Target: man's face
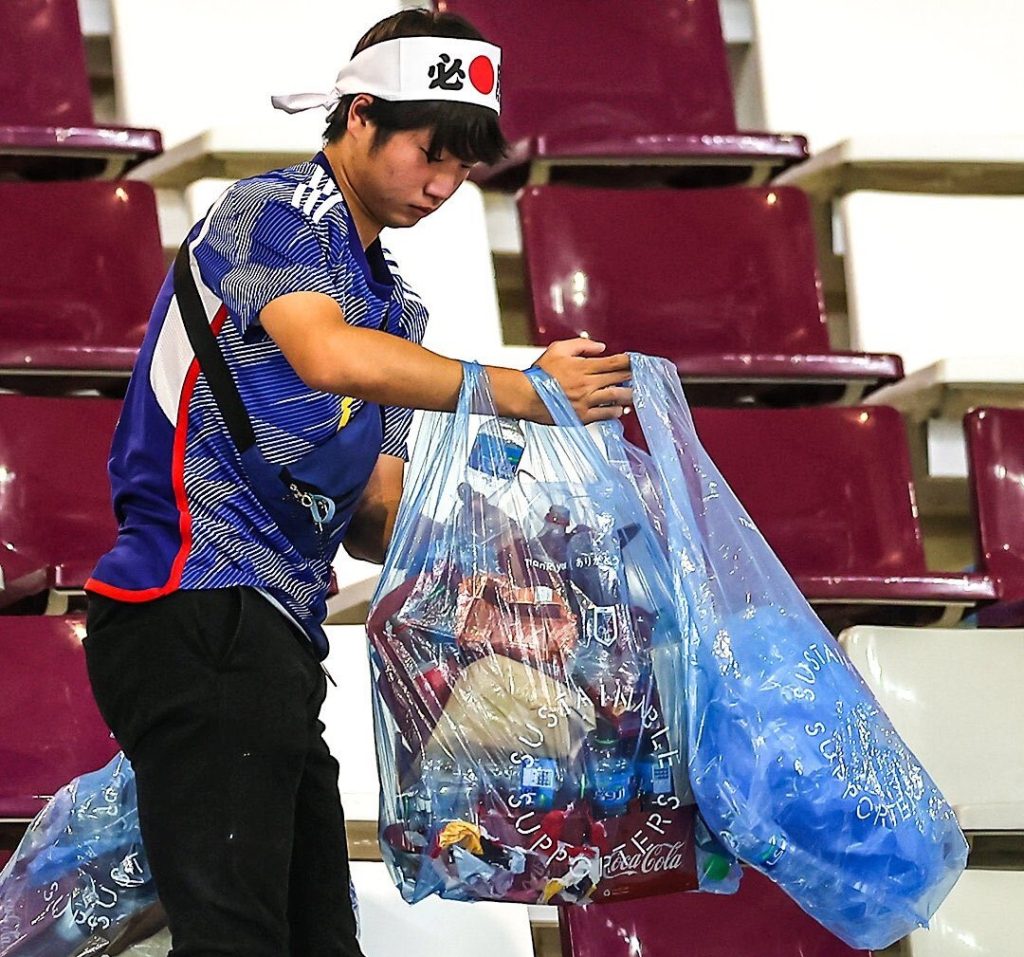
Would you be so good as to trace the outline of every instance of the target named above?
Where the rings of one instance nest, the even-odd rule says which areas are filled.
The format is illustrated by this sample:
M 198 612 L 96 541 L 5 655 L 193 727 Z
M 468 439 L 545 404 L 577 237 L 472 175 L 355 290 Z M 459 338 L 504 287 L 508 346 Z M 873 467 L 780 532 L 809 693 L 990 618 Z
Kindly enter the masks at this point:
M 352 169 L 352 178 L 361 200 L 372 216 L 384 226 L 395 228 L 412 226 L 441 206 L 465 181 L 472 166 L 445 150 L 438 158 L 428 154 L 431 137 L 431 129 L 395 132 L 379 149 L 371 150 L 372 137 L 363 137 L 357 151 L 358 171 Z

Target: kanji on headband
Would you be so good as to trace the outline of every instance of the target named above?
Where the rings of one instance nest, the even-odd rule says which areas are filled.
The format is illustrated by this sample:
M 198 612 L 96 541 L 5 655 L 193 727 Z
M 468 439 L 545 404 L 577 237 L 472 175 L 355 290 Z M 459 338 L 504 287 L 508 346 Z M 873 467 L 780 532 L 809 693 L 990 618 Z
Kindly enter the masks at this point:
M 500 114 L 501 50 L 492 44 L 477 40 L 428 36 L 394 38 L 369 46 L 354 57 L 339 73 L 334 88 L 326 94 L 291 94 L 271 97 L 273 107 L 292 113 L 321 107 L 331 114 L 343 97 L 350 94 L 365 93 L 392 101 L 443 100 L 469 103 L 486 107 Z

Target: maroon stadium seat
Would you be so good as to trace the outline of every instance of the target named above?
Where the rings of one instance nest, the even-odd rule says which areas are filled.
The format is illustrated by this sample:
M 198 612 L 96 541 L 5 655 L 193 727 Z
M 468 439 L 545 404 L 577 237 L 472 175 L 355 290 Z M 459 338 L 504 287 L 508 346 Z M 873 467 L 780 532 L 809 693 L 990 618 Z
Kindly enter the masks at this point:
M 11 172 L 33 178 L 74 178 L 105 173 L 115 174 L 162 150 L 158 131 L 95 125 L 76 0 L 6 0 L 0 4 L 0 35 L 3 39 L 3 55 L 0 59 L 0 174 Z
M 103 767 L 119 749 L 98 711 L 89 686 L 81 640 L 84 633 L 84 619 L 77 617 L 49 616 L 5 616 L 0 625 L 0 722 L 3 729 L 3 745 L 0 749 L 0 820 L 30 821 L 42 807 L 46 799 L 74 777 Z
M 971 487 L 977 532 L 977 545 L 980 569 L 996 578 L 1000 601 L 979 611 L 978 623 L 990 627 L 1024 627 L 1024 409 L 982 408 L 970 411 L 964 419 Z
M 153 190 L 142 182 L 73 181 L 44 183 L 0 182 L 0 263 L 0 385 L 22 391 L 60 392 L 106 383 L 123 387 L 141 343 L 152 304 L 165 273 Z
M 694 420 L 701 442 L 770 545 L 824 621 L 834 630 L 856 624 L 926 624 L 959 614 L 980 602 L 991 602 L 996 594 L 994 582 L 986 575 L 928 571 L 925 561 L 904 425 L 898 411 L 888 407 L 821 407 L 800 409 L 693 409 Z
M 68 590 L 81 589 L 99 557 L 112 546 L 117 530 L 111 507 L 107 464 L 112 435 L 121 404 L 118 400 L 95 398 L 42 398 L 0 394 L 0 574 L 6 587 L 0 592 L 0 606 L 25 597 L 33 580 L 41 588 L 44 605 L 46 585 Z M 0 624 L 0 633 L 10 626 L 6 616 Z M 48 572 L 40 578 L 39 569 Z
M 871 952 L 851 949 L 805 913 L 784 892 L 763 875 L 746 870 L 737 895 L 678 893 L 632 901 L 560 908 L 562 957 L 759 957 L 871 957 Z
M 519 198 L 523 251 L 535 343 L 542 344 L 583 334 L 607 343 L 610 351 L 632 350 L 665 356 L 676 364 L 694 404 L 723 404 L 752 399 L 777 406 L 852 398 L 903 375 L 898 356 L 831 351 L 817 274 L 815 245 L 807 197 L 796 188 L 740 187 L 700 190 L 624 190 L 545 186 L 526 188 Z
M 547 0 L 435 0 L 436 9 L 465 16 L 502 49 L 502 126 L 513 148 L 510 157 L 479 176 L 492 185 L 516 188 L 524 182 L 531 163 L 558 165 L 557 175 L 579 177 L 581 172 L 625 160 L 632 165 L 678 163 L 676 173 L 686 184 L 747 181 L 752 165 L 761 168 L 764 183 L 770 174 L 807 157 L 805 138 L 737 131 L 725 46 L 722 35 L 717 0 L 635 0 L 627 6 L 608 0 L 553 3 Z M 697 180 L 687 179 L 687 171 L 696 172 Z M 615 177 L 630 176 L 619 167 Z

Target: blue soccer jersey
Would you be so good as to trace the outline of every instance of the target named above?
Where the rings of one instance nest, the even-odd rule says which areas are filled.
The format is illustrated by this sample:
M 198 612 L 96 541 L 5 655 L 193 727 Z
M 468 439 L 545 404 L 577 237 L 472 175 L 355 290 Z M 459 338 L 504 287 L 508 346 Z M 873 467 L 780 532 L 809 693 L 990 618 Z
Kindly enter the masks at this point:
M 119 533 L 115 546 L 99 561 L 86 589 L 123 601 L 146 601 L 178 590 L 249 586 L 262 590 L 302 626 L 322 658 L 328 653 L 323 628 L 331 566 L 341 535 L 325 555 L 312 559 L 296 551 L 248 485 L 242 464 L 186 335 L 169 273 L 156 300 L 112 444 L 110 475 Z M 334 298 L 349 324 L 381 329 L 420 343 L 428 320 L 424 305 L 400 278 L 397 267 L 377 241 L 364 252 L 346 204 L 322 153 L 310 161 L 241 181 L 229 188 L 189 234 L 192 271 L 208 319 L 249 414 L 261 452 L 273 465 L 292 465 L 363 413 L 377 414 L 376 408 L 352 397 L 312 390 L 301 380 L 259 322 L 260 311 L 273 299 L 292 292 L 314 291 Z M 412 410 L 383 406 L 383 454 L 405 457 Z

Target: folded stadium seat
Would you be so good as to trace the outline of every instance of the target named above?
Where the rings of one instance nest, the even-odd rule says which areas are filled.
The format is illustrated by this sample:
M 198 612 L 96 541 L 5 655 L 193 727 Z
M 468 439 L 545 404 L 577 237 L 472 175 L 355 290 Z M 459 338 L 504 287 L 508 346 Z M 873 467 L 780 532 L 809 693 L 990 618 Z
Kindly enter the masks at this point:
M 924 629 L 859 626 L 844 631 L 839 640 L 898 731 L 943 792 L 967 834 L 1016 832 L 1024 834 L 1024 751 L 1020 743 L 1020 728 L 1024 726 L 1024 701 L 1018 691 L 1024 683 L 1024 629 Z
M 9 852 L 16 845 L 25 826 L 45 804 L 46 799 L 74 777 L 103 767 L 118 750 L 95 705 L 89 685 L 81 642 L 85 630 L 83 618 L 55 616 L 6 616 L 0 626 L 0 714 L 4 745 L 0 749 L 0 847 Z
M 853 348 L 892 351 L 901 355 L 908 375 L 947 357 L 984 359 L 993 371 L 1014 376 L 1024 401 L 1024 323 L 1014 305 L 1018 298 L 1016 275 L 1019 258 L 1015 253 L 1024 219 L 1024 196 L 968 196 L 890 193 L 861 190 L 841 199 L 851 340 Z
M 535 340 L 540 343 L 583 334 L 608 343 L 609 351 L 632 350 L 667 356 L 677 365 L 693 403 L 730 404 L 740 401 L 780 405 L 859 399 L 867 392 L 902 375 L 899 356 L 832 351 L 830 345 L 816 267 L 813 233 L 805 195 L 794 188 L 746 187 L 700 190 L 641 190 L 587 189 L 570 186 L 530 186 L 519 195 L 524 260 Z
M 871 957 L 871 951 L 853 950 L 816 922 L 769 879 L 752 870 L 746 870 L 736 895 L 720 895 L 687 893 L 662 895 L 640 900 L 560 908 L 562 939 L 562 957 L 634 957 L 671 955 L 675 957 Z
M 364 953 L 382 957 L 409 957 L 414 954 L 424 955 L 445 954 L 454 957 L 478 957 L 482 952 L 491 957 L 533 957 L 534 949 L 526 905 L 490 902 L 478 902 L 473 905 L 429 897 L 411 907 L 402 899 L 383 863 L 357 860 L 352 863 L 352 877 L 359 903 L 360 945 Z
M 845 0 L 750 0 L 753 17 L 752 52 L 756 62 L 764 122 L 772 129 L 798 129 L 806 135 L 814 156 L 803 168 L 786 175 L 832 195 L 856 188 L 895 188 L 912 183 L 915 190 L 985 192 L 994 187 L 1019 193 L 1024 141 L 1019 120 L 1019 91 L 1024 83 L 1024 66 L 1018 52 L 1024 33 L 1017 0 L 976 0 L 967 19 L 960 4 L 907 0 L 895 6 L 883 0 L 864 0 L 853 5 Z
M 979 624 L 1000 627 L 1024 627 L 1024 472 L 1024 409 L 982 408 L 965 415 L 964 427 L 967 443 L 971 494 L 975 521 L 980 568 L 997 580 L 999 602 L 979 610 Z
M 962 876 L 933 918 L 929 930 L 917 930 L 902 942 L 900 953 L 910 957 L 1009 957 L 1021 953 L 1021 942 L 1024 936 L 1024 871 L 969 868 Z
M 324 664 L 336 685 L 330 682 L 321 715 L 325 728 L 324 737 L 340 764 L 339 787 L 348 822 L 372 822 L 375 836 L 379 805 L 379 786 L 371 700 L 371 676 L 365 624 L 354 625 L 327 625 L 326 631 L 330 645 L 330 653 Z
M 17 601 L 30 602 L 30 610 L 62 611 L 79 594 L 96 561 L 115 542 L 116 525 L 111 506 L 107 464 L 112 435 L 122 403 L 117 400 L 97 398 L 42 398 L 4 394 L 0 396 L 0 581 L 0 607 L 10 607 Z M 4 617 L 0 632 L 7 629 L 12 619 Z
M 42 183 L 0 182 L 0 263 L 0 386 L 21 391 L 56 393 L 97 387 L 116 392 L 123 391 L 143 336 L 149 313 L 164 274 L 153 193 L 147 183 L 78 181 Z
M 13 0 L 0 5 L 0 34 L 4 39 L 0 73 L 0 177 L 14 175 L 34 179 L 80 178 L 101 175 L 114 176 L 161 151 L 161 136 L 156 130 L 105 126 L 95 124 L 76 0 Z
M 933 511 L 932 498 L 941 503 L 965 502 L 966 460 L 961 422 L 966 409 L 981 405 L 1024 405 L 1024 327 L 1016 303 L 1017 246 L 1024 217 L 1024 196 L 976 196 L 859 190 L 840 198 L 851 346 L 857 349 L 895 351 L 902 356 L 907 378 L 877 391 L 868 401 L 898 407 L 913 425 L 911 433 Z M 943 495 L 943 484 L 952 490 Z
M 361 35 L 377 21 L 402 9 L 399 0 L 368 0 L 357 5 L 317 3 L 313 0 L 293 0 L 283 20 L 281 4 L 272 0 L 249 0 L 242 17 L 234 5 L 192 0 L 176 0 L 172 15 L 163 0 L 111 0 L 112 27 L 111 35 L 119 120 L 123 122 L 152 124 L 161 128 L 166 149 L 163 155 L 133 171 L 132 177 L 149 180 L 153 185 L 181 190 L 196 179 L 213 177 L 233 180 L 307 159 L 318 150 L 326 119 L 322 109 L 291 116 L 271 108 L 270 95 L 297 92 L 327 93 Z M 181 70 L 182 63 L 203 64 L 201 69 Z M 160 43 L 153 43 L 154 30 L 159 32 Z
M 585 7 L 541 0 L 507 0 L 499 5 L 483 0 L 435 0 L 435 9 L 467 16 L 489 39 L 502 47 L 502 126 L 512 147 L 509 157 L 489 169 L 476 170 L 473 177 L 495 188 L 515 189 L 525 184 L 566 180 L 634 185 L 651 181 L 688 186 L 767 181 L 771 175 L 807 157 L 804 137 L 738 130 L 717 0 L 639 0 L 629 6 L 628 16 L 621 5 L 608 0 L 587 3 Z
M 836 630 L 855 624 L 901 624 L 952 623 L 974 605 L 995 599 L 995 584 L 987 575 L 929 571 L 926 567 L 903 422 L 896 411 L 883 407 L 821 407 L 801 409 L 693 409 L 694 419 L 701 442 L 805 596 L 829 627 Z

